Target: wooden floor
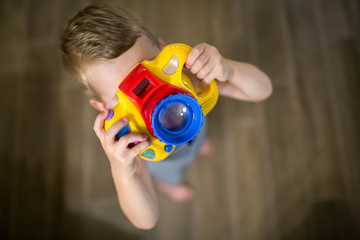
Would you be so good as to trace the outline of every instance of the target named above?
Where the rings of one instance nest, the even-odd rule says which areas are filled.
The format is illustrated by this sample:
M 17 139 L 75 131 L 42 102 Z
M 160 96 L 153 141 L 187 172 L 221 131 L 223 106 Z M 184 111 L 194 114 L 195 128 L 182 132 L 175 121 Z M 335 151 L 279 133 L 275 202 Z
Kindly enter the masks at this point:
M 188 204 L 176 205 L 160 194 L 161 218 L 157 227 L 150 231 L 137 230 L 125 218 L 118 205 L 108 162 L 92 129 L 95 112 L 72 79 L 62 69 L 59 56 L 59 37 L 66 20 L 91 1 L 2 0 L 0 7 L 0 239 L 140 239 L 173 240 L 204 239 L 287 240 L 360 239 L 360 17 L 360 3 L 356 0 L 208 0 L 156 1 L 138 0 L 118 1 L 141 16 L 149 28 L 167 43 L 182 42 L 190 45 L 205 42 L 215 45 L 225 57 L 256 64 L 271 77 L 274 87 L 273 97 L 262 103 L 249 103 L 221 98 L 209 118 L 209 136 L 215 143 L 216 153 L 213 157 L 201 158 L 188 168 L 187 180 L 197 191 L 196 199 Z

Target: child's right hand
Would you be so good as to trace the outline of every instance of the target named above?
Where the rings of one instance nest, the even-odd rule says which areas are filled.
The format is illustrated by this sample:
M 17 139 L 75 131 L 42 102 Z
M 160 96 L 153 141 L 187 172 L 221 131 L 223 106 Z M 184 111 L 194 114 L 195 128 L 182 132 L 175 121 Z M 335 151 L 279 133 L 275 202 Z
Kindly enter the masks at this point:
M 130 133 L 123 136 L 119 139 L 116 139 L 116 135 L 128 122 L 127 118 L 123 118 L 115 123 L 106 131 L 103 128 L 105 119 L 107 115 L 108 111 L 103 112 L 99 113 L 95 120 L 93 128 L 96 134 L 99 139 L 104 150 L 111 164 L 112 168 L 116 166 L 116 170 L 120 172 L 124 175 L 133 174 L 136 172 L 137 165 L 135 160 L 136 160 L 137 155 L 141 153 L 145 148 L 149 147 L 151 143 L 145 134 L 137 133 Z M 131 148 L 128 147 L 129 143 L 140 142 Z

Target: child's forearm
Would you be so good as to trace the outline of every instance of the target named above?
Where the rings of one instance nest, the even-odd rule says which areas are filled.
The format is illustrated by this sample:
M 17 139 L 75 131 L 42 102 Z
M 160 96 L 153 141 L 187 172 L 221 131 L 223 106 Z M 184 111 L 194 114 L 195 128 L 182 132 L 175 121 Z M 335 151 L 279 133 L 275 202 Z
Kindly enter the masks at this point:
M 157 197 L 153 186 L 151 176 L 147 169 L 144 160 L 138 159 L 136 156 L 147 147 L 151 144 L 144 135 L 139 133 L 129 133 L 123 136 L 119 139 L 115 138 L 117 134 L 128 122 L 127 118 L 123 118 L 115 123 L 106 132 L 103 127 L 105 119 L 108 114 L 108 111 L 103 111 L 96 117 L 93 128 L 109 160 L 114 181 L 118 196 L 120 206 L 128 218 L 136 227 L 146 229 L 152 228 L 157 222 L 159 213 Z M 129 143 L 138 142 L 134 147 L 128 149 Z
M 137 163 L 136 172 L 132 174 L 125 174 L 117 170 L 116 162 L 111 164 L 112 172 L 118 196 L 120 206 L 125 214 L 132 223 L 135 226 L 142 229 L 150 229 L 154 227 L 158 221 L 159 213 L 158 200 L 153 185 L 152 180 L 143 160 L 138 160 Z
M 227 72 L 227 81 L 223 82 L 220 81 L 219 84 L 221 85 L 220 90 L 222 94 L 232 97 L 243 100 L 254 101 L 259 101 L 263 100 L 267 98 L 271 95 L 272 91 L 272 85 L 270 80 L 268 76 L 259 69 L 253 65 L 247 63 L 239 62 L 234 61 L 229 59 L 224 59 Z
M 222 57 L 217 48 L 206 43 L 202 43 L 193 47 L 187 58 L 185 66 L 188 69 L 200 80 L 203 85 L 209 84 L 213 79 L 217 80 L 219 92 L 220 94 L 241 100 L 252 101 L 260 101 L 265 99 L 271 95 L 272 91 L 272 86 L 269 77 L 258 68 L 250 64 L 235 61 Z

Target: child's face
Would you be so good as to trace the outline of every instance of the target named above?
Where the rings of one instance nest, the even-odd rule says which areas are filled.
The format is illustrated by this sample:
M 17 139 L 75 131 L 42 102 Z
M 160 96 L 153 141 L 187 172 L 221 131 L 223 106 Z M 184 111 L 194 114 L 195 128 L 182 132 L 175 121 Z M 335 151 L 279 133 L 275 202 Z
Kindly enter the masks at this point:
M 151 60 L 155 58 L 159 53 L 160 49 L 155 46 L 147 37 L 141 35 L 137 40 L 133 46 L 124 53 L 117 58 L 92 64 L 87 67 L 84 72 L 85 73 L 85 77 L 89 78 L 91 84 L 94 89 L 99 95 L 105 105 L 103 106 L 106 108 L 113 108 L 118 102 L 116 92 L 121 81 L 132 68 L 133 67 L 144 60 Z

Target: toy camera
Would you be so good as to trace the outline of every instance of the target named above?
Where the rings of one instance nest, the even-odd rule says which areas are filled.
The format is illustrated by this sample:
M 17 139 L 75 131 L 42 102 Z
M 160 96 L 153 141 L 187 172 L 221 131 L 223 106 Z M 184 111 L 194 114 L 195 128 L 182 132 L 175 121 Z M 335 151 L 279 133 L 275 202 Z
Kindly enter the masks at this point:
M 216 104 L 218 97 L 218 89 L 214 79 L 209 85 L 195 89 L 189 78 L 182 72 L 183 66 L 192 47 L 182 44 L 172 44 L 165 47 L 153 61 L 144 61 L 134 66 L 121 82 L 117 91 L 119 102 L 114 108 L 110 110 L 104 125 L 106 131 L 110 126 L 123 117 L 128 118 L 128 125 L 121 129 L 117 135 L 118 138 L 130 132 L 135 132 L 144 133 L 152 140 L 152 144 L 138 155 L 143 159 L 153 161 L 158 161 L 167 157 L 174 149 L 178 145 L 186 143 L 194 138 L 199 131 L 203 123 L 203 118 Z

